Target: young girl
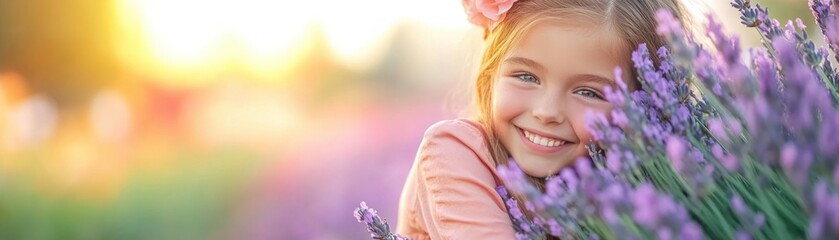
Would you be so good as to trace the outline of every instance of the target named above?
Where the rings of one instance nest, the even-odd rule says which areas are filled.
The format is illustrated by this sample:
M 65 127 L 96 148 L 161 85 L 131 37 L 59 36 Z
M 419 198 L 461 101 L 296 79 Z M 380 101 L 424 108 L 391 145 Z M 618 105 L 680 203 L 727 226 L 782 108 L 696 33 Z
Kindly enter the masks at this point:
M 615 67 L 624 69 L 621 79 L 632 89 L 638 87 L 630 58 L 631 52 L 644 42 L 654 51 L 664 42 L 656 33 L 655 12 L 663 7 L 680 17 L 684 11 L 676 0 L 462 0 L 472 22 L 485 27 L 487 45 L 481 63 L 475 87 L 477 115 L 473 120 L 462 119 L 441 121 L 427 129 L 401 196 L 397 233 L 416 239 L 516 239 L 503 199 L 493 189 L 502 183 L 496 173 L 496 166 L 506 164 L 511 157 L 537 185 L 544 184 L 544 179 L 587 153 L 586 147 L 592 135 L 585 129 L 585 111 L 608 113 L 612 106 L 604 97 L 604 87 L 616 88 Z

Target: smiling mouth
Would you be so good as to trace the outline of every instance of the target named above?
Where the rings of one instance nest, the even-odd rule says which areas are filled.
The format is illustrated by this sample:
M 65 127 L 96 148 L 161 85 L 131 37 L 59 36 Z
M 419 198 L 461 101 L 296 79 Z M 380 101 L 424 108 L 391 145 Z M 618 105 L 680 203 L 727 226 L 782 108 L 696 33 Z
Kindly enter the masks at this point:
M 539 135 L 535 133 L 530 132 L 524 129 L 520 129 L 523 131 L 525 138 L 529 140 L 531 142 L 537 145 L 545 147 L 557 147 L 565 144 L 569 142 L 567 142 L 559 139 L 556 139 Z

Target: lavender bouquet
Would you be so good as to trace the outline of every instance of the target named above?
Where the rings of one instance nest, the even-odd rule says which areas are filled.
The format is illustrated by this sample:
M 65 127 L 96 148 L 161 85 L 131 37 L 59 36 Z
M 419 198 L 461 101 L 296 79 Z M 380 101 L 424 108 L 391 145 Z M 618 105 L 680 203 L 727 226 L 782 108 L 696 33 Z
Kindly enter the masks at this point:
M 660 63 L 656 67 L 646 46 L 642 45 L 631 55 L 642 89 L 632 92 L 620 81 L 617 89 L 606 89 L 606 98 L 615 106 L 609 116 L 590 114 L 588 127 L 596 140 L 589 145 L 590 158 L 580 159 L 546 182 L 544 191 L 529 183 L 525 175 L 512 160 L 509 166 L 499 166 L 499 173 L 506 184 L 496 190 L 505 199 L 518 239 L 545 239 L 551 236 L 569 239 L 839 239 L 839 81 L 839 75 L 830 60 L 839 61 L 839 0 L 808 0 L 829 48 L 817 47 L 809 37 L 801 20 L 783 25 L 768 16 L 768 10 L 745 0 L 735 0 L 730 4 L 740 12 L 742 23 L 755 29 L 763 41 L 763 47 L 743 52 L 737 38 L 724 33 L 720 24 L 710 17 L 706 33 L 712 46 L 702 46 L 683 30 L 670 12 L 659 11 L 657 32 L 668 40 L 668 45 L 655 51 Z M 622 76 L 618 68 L 614 76 Z
M 524 196 L 526 209 L 533 213 L 532 221 L 523 220 L 532 231 L 518 232 L 521 239 L 542 239 L 549 235 L 570 239 L 839 239 L 839 146 L 839 94 L 837 80 L 839 76 L 830 61 L 830 54 L 839 61 L 839 23 L 836 16 L 839 1 L 810 0 L 810 5 L 831 49 L 819 48 L 810 40 L 800 19 L 782 26 L 776 20 L 768 18 L 768 10 L 743 0 L 735 0 L 730 4 L 741 13 L 742 23 L 757 30 L 765 47 L 751 50 L 744 57 L 737 38 L 726 35 L 717 21 L 710 17 L 706 33 L 714 48 L 707 50 L 692 40 L 668 11 L 659 11 L 657 32 L 668 40 L 668 47 L 655 51 L 662 63 L 655 67 L 646 46 L 642 45 L 631 55 L 642 87 L 641 91 L 629 92 L 624 84 L 606 91 L 607 98 L 615 107 L 609 117 L 590 113 L 588 126 L 596 141 L 589 146 L 591 159 L 582 159 L 547 182 L 544 193 L 527 182 L 525 176 L 515 164 L 499 167 L 508 189 Z

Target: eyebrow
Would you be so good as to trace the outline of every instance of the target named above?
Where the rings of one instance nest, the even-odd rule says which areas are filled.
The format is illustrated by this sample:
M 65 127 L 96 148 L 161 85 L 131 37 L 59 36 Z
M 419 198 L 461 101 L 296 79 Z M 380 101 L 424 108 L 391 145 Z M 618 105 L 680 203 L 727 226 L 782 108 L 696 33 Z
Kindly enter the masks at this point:
M 543 66 L 537 62 L 531 59 L 523 57 L 511 57 L 504 60 L 504 63 L 509 63 L 523 65 L 533 68 L 538 71 L 544 70 Z
M 600 83 L 605 85 L 609 85 L 613 87 L 613 89 L 616 85 L 616 83 L 614 80 L 604 77 L 598 75 L 590 74 L 580 74 L 582 75 L 578 75 L 574 78 L 579 78 L 588 81 L 592 81 Z

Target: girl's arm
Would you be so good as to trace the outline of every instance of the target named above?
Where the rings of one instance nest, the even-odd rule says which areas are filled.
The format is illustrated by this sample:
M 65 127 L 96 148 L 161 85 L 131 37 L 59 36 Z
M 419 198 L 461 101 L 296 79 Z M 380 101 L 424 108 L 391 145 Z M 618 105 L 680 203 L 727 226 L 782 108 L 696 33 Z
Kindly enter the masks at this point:
M 427 130 L 417 157 L 417 183 L 419 214 L 432 239 L 515 239 L 514 232 L 503 201 L 496 191 L 495 165 L 488 152 L 482 133 L 472 125 L 462 120 L 452 120 L 438 123 Z

